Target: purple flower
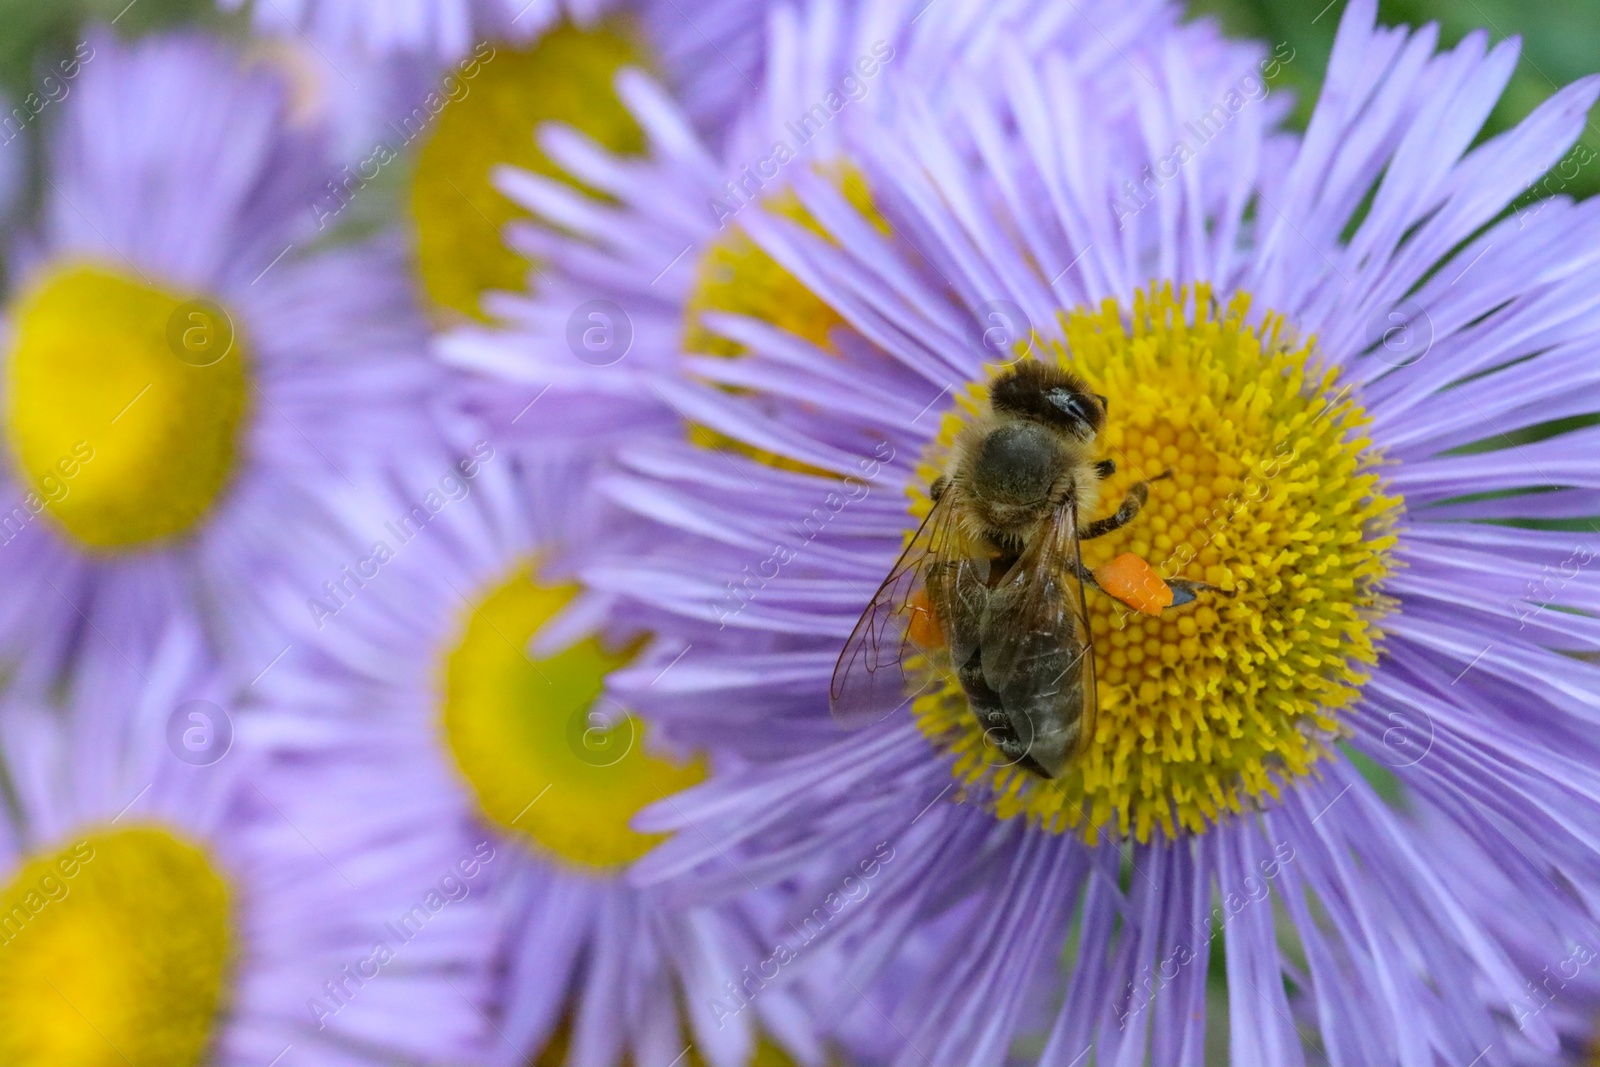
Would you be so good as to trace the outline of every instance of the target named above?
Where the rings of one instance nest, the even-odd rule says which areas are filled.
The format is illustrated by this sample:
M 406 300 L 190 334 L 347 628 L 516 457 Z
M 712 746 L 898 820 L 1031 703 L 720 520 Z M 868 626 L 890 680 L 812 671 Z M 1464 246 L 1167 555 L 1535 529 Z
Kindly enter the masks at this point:
M 1528 980 L 1508 940 L 1454 869 L 1481 864 L 1515 889 L 1523 936 L 1552 951 L 1582 928 L 1571 888 L 1597 885 L 1596 666 L 1563 653 L 1593 646 L 1595 538 L 1505 522 L 1592 515 L 1597 484 L 1592 428 L 1516 444 L 1507 435 L 1588 410 L 1596 330 L 1589 265 L 1600 209 L 1556 198 L 1504 212 L 1573 145 L 1599 89 L 1588 79 L 1559 92 L 1511 132 L 1473 145 L 1514 66 L 1517 46 L 1476 35 L 1438 54 L 1435 29 L 1378 29 L 1370 1 L 1346 10 L 1321 98 L 1303 139 L 1279 134 L 1264 77 L 1295 58 L 1286 48 L 1230 72 L 1167 41 L 1086 74 L 1056 53 L 997 48 L 993 67 L 950 72 L 947 103 L 895 85 L 884 110 L 846 128 L 840 169 L 791 168 L 792 200 L 744 206 L 738 222 L 753 250 L 724 264 L 733 291 L 782 272 L 782 308 L 821 306 L 820 331 L 745 305 L 703 318 L 718 342 L 631 371 L 694 428 L 697 443 L 627 438 L 600 489 L 642 519 L 634 539 L 584 563 L 589 590 L 651 619 L 652 645 L 609 688 L 680 743 L 737 750 L 708 782 L 644 813 L 639 829 L 679 834 L 636 866 L 634 880 L 688 902 L 782 881 L 808 900 L 883 840 L 896 850 L 870 895 L 829 933 L 848 944 L 862 990 L 908 934 L 938 920 L 957 927 L 892 1018 L 907 1040 L 899 1063 L 1001 1063 L 1047 1001 L 1041 1063 L 1199 1063 L 1205 1055 L 1209 961 L 1226 975 L 1229 1052 L 1234 1063 L 1506 1063 L 1516 1042 L 1550 1052 L 1558 1039 L 1548 1015 L 1507 1031 Z M 914 663 L 902 708 L 866 731 L 841 735 L 828 716 L 830 674 L 854 623 L 922 517 L 958 438 L 980 440 L 993 380 L 1020 359 L 1061 364 L 1107 398 L 1099 519 L 1150 478 L 1141 514 L 1083 547 L 1091 569 L 1127 553 L 1204 589 L 1198 603 L 1147 616 L 1089 590 L 1099 710 L 1080 755 L 1053 779 L 1030 773 L 990 742 L 956 680 Z M 1454 827 L 1449 869 L 1420 817 L 1386 804 L 1373 782 L 1397 781 L 1407 806 Z M 589 172 L 627 204 L 633 174 L 594 159 Z
M 494 325 L 464 327 L 445 335 L 439 346 L 448 363 L 486 376 L 485 403 L 503 426 L 549 388 L 548 400 L 526 419 L 542 432 L 563 438 L 678 431 L 682 421 L 660 390 L 676 376 L 679 351 L 731 351 L 737 347 L 707 331 L 705 316 L 721 312 L 752 312 L 821 344 L 840 316 L 752 245 L 741 224 L 751 206 L 762 202 L 794 218 L 801 209 L 790 188 L 800 174 L 822 170 L 858 199 L 866 194 L 841 142 L 841 129 L 852 122 L 895 123 L 894 100 L 919 95 L 947 105 L 955 64 L 982 70 L 1006 64 L 1012 46 L 1031 54 L 1053 54 L 1089 80 L 1173 36 L 1211 78 L 1236 77 L 1254 62 L 1255 46 L 1225 45 L 1208 22 L 1176 28 L 1176 8 L 1156 2 L 1063 5 L 1020 0 L 1000 4 L 940 3 L 935 17 L 919 18 L 926 5 L 899 1 L 859 4 L 824 1 L 770 12 L 760 40 L 765 69 L 741 89 L 739 108 L 728 121 L 705 133 L 693 105 L 675 102 L 673 93 L 637 70 L 619 76 L 617 90 L 644 137 L 646 154 L 611 152 L 592 135 L 548 123 L 537 132 L 544 154 L 559 168 L 553 175 L 504 165 L 493 174 L 498 189 L 534 217 L 506 226 L 507 242 L 539 268 L 529 273 L 526 293 L 491 292 L 484 301 Z M 1117 78 L 1106 88 L 1127 95 Z
M 104 1063 L 342 1065 L 481 1063 L 485 1025 L 474 1005 L 487 992 L 487 961 L 478 948 L 491 928 L 483 894 L 471 898 L 461 861 L 480 864 L 483 853 L 451 851 L 459 843 L 419 834 L 402 843 L 370 836 L 378 814 L 347 802 L 360 798 L 308 768 L 272 767 L 261 741 L 274 733 L 272 718 L 243 705 L 204 651 L 205 636 L 190 621 L 168 627 L 148 656 L 129 657 L 91 638 L 63 695 L 46 700 L 11 692 L 0 712 L 8 806 L 0 827 L 0 1045 L 7 1063 L 35 1065 Z
M 96 631 L 126 651 L 149 643 L 175 615 L 202 629 L 235 669 L 253 677 L 283 647 L 262 613 L 276 585 L 313 557 L 322 526 L 310 492 L 321 483 L 354 481 L 367 470 L 431 446 L 427 397 L 435 378 L 399 251 L 389 239 L 318 251 L 310 207 L 331 167 L 321 152 L 319 130 L 290 121 L 285 87 L 265 69 L 202 37 L 163 37 L 128 47 L 98 35 L 78 50 L 76 81 L 45 152 L 43 220 L 15 247 L 15 289 L 8 302 L 0 563 L 9 594 L 0 613 L 0 642 L 26 671 L 50 673 L 85 631 Z M 373 440 L 398 442 L 388 456 L 373 449 Z
M 627 541 L 615 514 L 583 491 L 592 473 L 568 458 L 529 460 L 513 449 L 480 439 L 432 478 L 365 495 L 341 493 L 338 502 L 351 533 L 350 562 L 310 602 L 316 626 L 258 686 L 284 728 L 274 739 L 287 765 L 319 776 L 333 795 L 370 815 L 348 833 L 354 846 L 466 854 L 487 840 L 496 856 L 486 878 L 496 926 L 475 948 L 499 975 L 485 1002 L 494 1045 L 482 1062 L 586 1064 L 701 1062 L 730 1067 L 781 1047 L 796 1063 L 821 1064 L 823 1052 L 806 1009 L 791 991 L 769 988 L 748 1011 L 717 1015 L 710 1004 L 758 953 L 758 933 L 784 897 L 774 890 L 712 907 L 666 907 L 659 892 L 632 887 L 625 869 L 658 839 L 630 828 L 635 811 L 704 778 L 706 754 L 662 746 L 627 709 L 601 695 L 605 673 L 630 661 L 638 638 L 632 625 L 597 629 L 612 600 L 579 592 L 568 557 L 590 540 Z
M 1423 812 L 1420 832 L 1430 841 L 1429 855 L 1440 875 L 1452 881 L 1470 911 L 1504 944 L 1524 983 L 1509 1005 L 1509 1021 L 1500 1049 L 1507 1062 L 1522 1064 L 1550 1063 L 1549 1033 L 1559 1036 L 1562 1062 L 1586 1063 L 1592 1060 L 1596 1047 L 1596 1022 L 1600 1017 L 1600 933 L 1576 905 L 1554 915 L 1534 916 L 1527 910 L 1518 876 L 1479 861 L 1480 852 L 1464 835 L 1461 826 L 1433 812 Z
M 382 53 L 430 54 L 446 60 L 460 58 L 482 39 L 525 39 L 535 37 L 561 18 L 590 23 L 615 5 L 599 0 L 363 0 L 278 0 L 253 6 L 252 18 L 259 31 L 290 35 L 302 33 L 324 43 Z M 245 7 L 244 0 L 218 0 L 224 9 Z
M 625 26 L 647 45 L 649 63 L 661 65 L 696 117 L 711 126 L 732 112 L 751 90 L 760 66 L 760 28 L 770 3 L 719 0 L 399 0 L 276 0 L 253 5 L 253 24 L 262 32 L 312 40 L 339 54 L 361 53 L 425 59 L 441 67 L 459 61 L 492 42 L 514 49 L 530 47 L 554 27 L 566 23 L 589 31 L 604 25 Z M 218 0 L 223 9 L 240 9 L 245 0 Z

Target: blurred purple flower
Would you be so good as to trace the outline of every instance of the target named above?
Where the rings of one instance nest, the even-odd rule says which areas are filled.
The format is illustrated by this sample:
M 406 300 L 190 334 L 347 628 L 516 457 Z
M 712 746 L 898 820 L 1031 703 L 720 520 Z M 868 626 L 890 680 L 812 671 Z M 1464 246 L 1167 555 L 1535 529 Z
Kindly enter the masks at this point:
M 809 1016 L 790 991 L 763 992 L 753 1011 L 718 1016 L 710 1005 L 759 955 L 761 918 L 781 906 L 777 891 L 714 907 L 663 908 L 657 892 L 628 885 L 625 867 L 654 841 L 628 828 L 635 810 L 703 776 L 701 755 L 662 749 L 625 709 L 599 695 L 605 670 L 628 658 L 634 627 L 596 633 L 611 599 L 574 594 L 569 558 L 592 539 L 627 540 L 602 502 L 584 492 L 590 472 L 566 458 L 526 459 L 482 440 L 428 492 L 395 484 L 390 493 L 339 496 L 359 561 L 318 594 L 318 627 L 259 686 L 286 729 L 278 740 L 293 767 L 325 770 L 324 796 L 371 814 L 360 833 L 373 847 L 390 840 L 409 848 L 464 852 L 487 837 L 497 852 L 491 875 L 496 934 L 476 949 L 501 976 L 488 1002 L 495 1044 L 485 1063 L 655 1064 L 698 1061 L 728 1067 L 748 1063 L 758 1040 L 778 1043 L 796 1063 L 820 1064 L 824 1054 Z
M 43 219 L 14 240 L 14 291 L 7 309 L 6 460 L 0 483 L 0 572 L 10 592 L 0 612 L 0 644 L 28 671 L 49 674 L 87 627 L 127 650 L 148 644 L 174 614 L 202 628 L 234 669 L 253 677 L 283 646 L 262 611 L 280 585 L 301 585 L 325 524 L 313 505 L 315 487 L 328 480 L 345 484 L 402 455 L 434 448 L 428 398 L 437 379 L 400 250 L 391 239 L 318 249 L 311 206 L 332 171 L 319 128 L 299 126 L 289 115 L 286 87 L 265 67 L 199 35 L 159 37 L 132 46 L 98 35 L 45 151 Z
M 507 227 L 507 242 L 541 266 L 524 294 L 491 293 L 484 302 L 497 320 L 493 327 L 469 326 L 446 334 L 438 344 L 447 363 L 484 376 L 483 398 L 493 420 L 504 426 L 548 387 L 550 400 L 523 425 L 556 438 L 677 433 L 682 421 L 659 390 L 677 374 L 676 356 L 706 344 L 704 316 L 732 310 L 707 297 L 705 280 L 721 267 L 725 248 L 742 255 L 739 224 L 748 204 L 782 200 L 799 173 L 833 169 L 845 158 L 841 128 L 894 123 L 892 86 L 950 107 L 951 74 L 958 64 L 984 70 L 1017 61 L 1013 47 L 1032 57 L 1053 54 L 1088 80 L 1174 34 L 1208 71 L 1238 73 L 1255 58 L 1255 45 L 1225 45 L 1209 22 L 1177 28 L 1178 10 L 1166 2 L 1058 4 L 1021 0 L 992 4 L 942 2 L 935 17 L 920 19 L 925 3 L 901 0 L 854 4 L 821 0 L 806 5 L 778 5 L 762 28 L 763 71 L 740 96 L 738 111 L 712 135 L 697 132 L 696 112 L 641 72 L 627 72 L 619 79 L 618 92 L 647 136 L 646 158 L 610 153 L 575 131 L 551 123 L 537 133 L 541 144 L 570 180 L 561 181 L 503 166 L 494 177 L 499 188 L 536 218 Z M 812 301 L 770 309 L 791 328 L 822 328 L 833 318 Z M 792 297 L 777 278 L 739 279 L 748 292 L 734 298 L 753 308 Z M 854 182 L 854 174 L 834 174 L 835 181 Z M 585 196 L 573 182 L 604 195 Z
M 99 640 L 90 640 L 63 695 L 40 700 L 13 692 L 0 710 L 0 748 L 9 801 L 0 836 L 0 1052 L 10 1064 L 194 1063 L 303 1065 L 454 1064 L 482 1061 L 488 962 L 479 947 L 492 928 L 484 897 L 463 895 L 461 859 L 475 860 L 472 847 L 421 834 L 401 843 L 361 833 L 381 814 L 352 806 L 312 768 L 271 767 L 259 741 L 275 732 L 267 716 L 242 706 L 204 650 L 204 635 L 190 622 L 169 627 L 148 657 L 126 658 Z M 448 893 L 449 907 L 434 908 L 428 894 Z
M 755 86 L 760 68 L 761 23 L 772 4 L 765 0 L 405 0 L 278 0 L 253 5 L 253 20 L 258 31 L 307 38 L 336 53 L 363 51 L 380 55 L 424 57 L 442 65 L 455 62 L 485 42 L 531 43 L 562 20 L 588 28 L 610 17 L 633 23 L 691 113 L 709 130 L 717 128 Z M 223 8 L 241 8 L 245 0 L 218 0 Z

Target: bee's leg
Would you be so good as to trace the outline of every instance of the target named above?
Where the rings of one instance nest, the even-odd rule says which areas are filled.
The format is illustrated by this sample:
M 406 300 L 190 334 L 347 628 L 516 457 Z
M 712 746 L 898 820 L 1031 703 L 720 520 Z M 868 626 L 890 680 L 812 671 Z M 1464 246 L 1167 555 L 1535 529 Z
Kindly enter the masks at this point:
M 1193 602 L 1201 592 L 1214 593 L 1225 596 L 1233 596 L 1232 592 L 1208 583 L 1181 579 L 1169 579 L 1165 582 L 1173 591 L 1173 600 L 1169 607 L 1177 607 Z
M 1102 480 L 1106 479 L 1116 472 L 1116 465 L 1113 459 L 1108 458 L 1097 462 L 1094 466 L 1097 476 Z
M 949 478 L 945 475 L 941 474 L 932 481 L 929 490 L 930 499 L 935 502 L 939 500 L 948 486 Z
M 1173 593 L 1173 601 L 1168 607 L 1183 606 L 1196 600 L 1199 593 L 1213 593 L 1224 596 L 1234 596 L 1233 592 L 1205 582 L 1175 578 L 1163 580 Z M 1104 592 L 1099 586 L 1091 570 L 1080 562 L 1077 569 L 1078 577 L 1086 588 Z
M 1148 500 L 1149 483 L 1172 477 L 1173 471 L 1169 469 L 1153 478 L 1136 482 L 1130 486 L 1121 504 L 1113 515 L 1087 523 L 1079 531 L 1079 540 L 1089 540 L 1115 531 L 1133 520 Z
M 1103 592 L 1091 570 L 1080 561 L 1077 565 L 1077 576 L 1082 584 L 1088 589 L 1092 589 L 1098 592 Z

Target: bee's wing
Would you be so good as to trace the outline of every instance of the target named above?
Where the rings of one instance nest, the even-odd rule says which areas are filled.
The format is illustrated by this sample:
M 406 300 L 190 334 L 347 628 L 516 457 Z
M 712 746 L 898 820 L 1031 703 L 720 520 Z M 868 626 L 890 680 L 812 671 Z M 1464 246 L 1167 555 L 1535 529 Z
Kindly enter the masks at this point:
M 1031 542 L 992 596 L 990 617 L 982 633 L 982 667 L 986 683 L 1003 696 L 1017 686 L 1025 691 L 1043 684 L 1060 685 L 1074 672 L 1083 692 L 1082 720 L 1076 748 L 1080 749 L 1092 737 L 1098 710 L 1094 651 L 1086 599 L 1081 578 L 1081 555 L 1075 502 L 1070 502 L 1055 512 L 1048 525 Z M 1061 658 L 1061 652 L 1070 637 L 1078 651 L 1071 658 Z
M 913 624 L 917 613 L 934 606 L 926 583 L 930 568 L 965 562 L 950 559 L 956 531 L 950 492 L 937 500 L 861 615 L 837 661 L 830 688 L 830 707 L 836 722 L 853 729 L 881 720 L 919 696 L 918 681 L 924 691 L 938 682 L 936 677 L 912 680 L 903 668 L 906 658 L 921 652 L 938 671 L 947 671 L 947 657 L 940 647 L 925 647 L 914 639 Z
M 1061 534 L 1066 542 L 1066 556 L 1057 572 L 1065 574 L 1076 589 L 1075 607 L 1080 638 L 1082 642 L 1083 700 L 1082 720 L 1074 755 L 1079 754 L 1094 737 L 1098 715 L 1098 698 L 1097 675 L 1094 642 L 1082 575 L 1085 569 L 1082 562 L 1076 501 L 1063 511 L 1066 528 Z

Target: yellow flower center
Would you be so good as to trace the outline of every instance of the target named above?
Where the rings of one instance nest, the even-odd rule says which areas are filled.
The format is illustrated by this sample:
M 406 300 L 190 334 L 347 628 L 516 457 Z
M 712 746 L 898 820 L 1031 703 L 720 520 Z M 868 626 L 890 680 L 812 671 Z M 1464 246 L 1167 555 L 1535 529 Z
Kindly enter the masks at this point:
M 575 596 L 577 585 L 541 585 L 531 565 L 485 593 L 466 620 L 459 644 L 449 654 L 445 670 L 442 726 L 458 766 L 474 792 L 485 816 L 505 829 L 531 838 L 539 848 L 581 868 L 609 872 L 633 862 L 663 838 L 630 829 L 637 810 L 703 780 L 706 771 L 699 760 L 681 764 L 646 753 L 639 720 L 601 696 L 605 676 L 629 661 L 631 653 L 608 650 L 596 637 L 582 640 L 556 654 L 534 661 L 526 651 L 535 634 Z
M 1000 818 L 1023 816 L 1056 832 L 1075 827 L 1091 841 L 1110 829 L 1146 842 L 1156 826 L 1170 838 L 1277 797 L 1281 782 L 1308 774 L 1340 729 L 1336 712 L 1355 698 L 1377 656 L 1380 584 L 1387 574 L 1400 500 L 1383 492 L 1360 432 L 1367 417 L 1314 362 L 1312 340 L 1294 341 L 1283 319 L 1270 313 L 1258 327 L 1246 321 L 1249 299 L 1241 294 L 1219 315 L 1205 286 L 1192 293 L 1159 286 L 1136 297 L 1131 315 L 1113 301 L 1063 317 L 1068 342 L 1044 349 L 1110 400 L 1100 446 L 1118 469 L 1101 487 L 1101 512 L 1110 515 L 1132 483 L 1172 470 L 1172 478 L 1150 483 L 1149 501 L 1131 524 L 1081 545 L 1085 564 L 1093 569 L 1126 552 L 1147 559 L 1163 577 L 1211 582 L 1229 595 L 1201 592 L 1198 602 L 1148 617 L 1091 588 L 1087 593 L 1098 672 L 1099 713 L 1092 739 L 1062 777 L 1048 781 L 1012 765 L 987 742 L 954 678 L 914 703 L 918 724 L 929 738 L 957 754 L 955 773 L 972 797 L 992 803 Z M 957 432 L 977 412 L 987 410 L 988 382 L 971 386 L 946 418 L 921 473 L 924 486 L 937 475 Z M 915 487 L 913 513 L 919 517 L 931 506 L 923 488 Z
M 544 35 L 531 48 L 516 50 L 501 45 L 477 63 L 475 76 L 460 79 L 449 101 L 442 102 L 432 133 L 419 152 L 411 193 L 411 211 L 416 227 L 419 270 L 427 293 L 437 306 L 485 320 L 479 296 L 489 290 L 522 291 L 530 264 L 504 244 L 503 227 L 525 214 L 493 186 L 490 174 L 503 163 L 551 178 L 573 182 L 536 144 L 537 129 L 547 121 L 570 125 L 616 153 L 638 153 L 644 148 L 644 135 L 613 89 L 615 77 L 624 66 L 647 66 L 641 45 L 626 23 L 611 19 L 586 30 L 564 23 Z
M 45 506 L 64 529 L 87 548 L 107 550 L 134 548 L 186 533 L 202 520 L 224 489 L 233 470 L 248 401 L 247 355 L 232 318 L 220 306 L 197 295 L 171 292 L 96 265 L 70 264 L 58 267 L 20 298 L 14 309 L 14 337 L 6 367 L 6 431 L 20 480 L 36 494 L 31 510 Z
M 30 859 L 0 893 L 0 1062 L 15 1067 L 188 1067 L 200 1063 L 211 1042 L 231 958 L 230 896 L 227 884 L 200 848 L 158 828 L 118 828 L 92 833 L 65 848 Z

